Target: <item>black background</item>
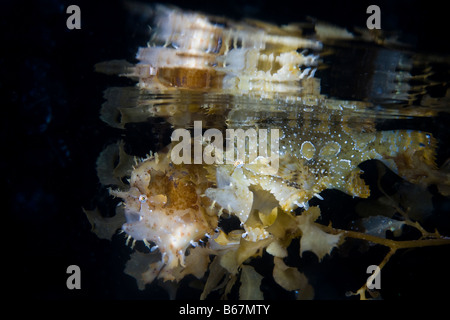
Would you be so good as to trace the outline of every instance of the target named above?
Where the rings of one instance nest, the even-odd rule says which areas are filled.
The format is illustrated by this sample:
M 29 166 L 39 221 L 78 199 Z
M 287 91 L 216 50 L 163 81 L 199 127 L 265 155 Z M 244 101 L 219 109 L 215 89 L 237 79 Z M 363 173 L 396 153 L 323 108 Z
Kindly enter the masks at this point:
M 137 290 L 135 280 L 122 272 L 131 250 L 125 246 L 123 237 L 115 236 L 112 242 L 98 239 L 90 230 L 90 226 L 82 211 L 83 207 L 89 209 L 99 206 L 107 212 L 115 207 L 104 188 L 99 185 L 95 170 L 95 161 L 102 149 L 122 136 L 123 132 L 110 128 L 99 119 L 99 110 L 103 100 L 103 90 L 114 85 L 132 85 L 131 81 L 94 73 L 94 64 L 111 59 L 125 59 L 132 62 L 139 46 L 147 43 L 146 21 L 127 13 L 121 1 L 1 1 L 1 26 L 2 42 L 0 58 L 1 73 L 2 121 L 0 128 L 2 143 L 0 161 L 4 194 L 3 216 L 2 263 L 6 270 L 3 274 L 9 296 L 16 299 L 72 299 L 76 298 L 125 299 L 168 299 L 165 291 L 153 285 L 142 291 Z M 424 52 L 449 54 L 448 13 L 445 1 L 275 1 L 174 1 L 170 3 L 186 8 L 234 18 L 250 17 L 281 24 L 305 20 L 309 15 L 350 29 L 354 26 L 365 27 L 367 5 L 376 4 L 381 8 L 382 29 L 401 30 L 406 40 Z M 386 276 L 384 297 L 389 299 L 448 298 L 448 294 L 441 295 L 440 289 L 448 285 L 448 261 L 443 248 L 427 248 L 405 253 L 392 259 L 383 271 Z M 317 299 L 343 299 L 347 290 L 356 290 L 364 282 L 366 265 L 378 263 L 383 253 L 374 249 L 375 260 L 370 260 L 369 256 L 356 254 L 354 260 L 325 259 L 320 265 L 313 255 L 304 254 L 305 272 L 316 273 L 309 281 L 314 281 Z M 82 273 L 82 290 L 68 290 L 66 286 L 66 267 L 72 264 L 80 266 Z M 66 7 L 76 3 L 81 9 L 81 30 L 67 30 L 66 25 Z M 280 293 L 273 279 L 262 282 L 271 299 L 292 297 Z M 339 207 L 352 205 L 352 199 L 344 197 L 332 204 Z M 180 298 L 193 297 L 188 288 L 180 290 Z M 138 132 L 146 142 L 153 137 L 146 131 Z M 270 272 L 271 266 L 269 261 L 258 270 Z

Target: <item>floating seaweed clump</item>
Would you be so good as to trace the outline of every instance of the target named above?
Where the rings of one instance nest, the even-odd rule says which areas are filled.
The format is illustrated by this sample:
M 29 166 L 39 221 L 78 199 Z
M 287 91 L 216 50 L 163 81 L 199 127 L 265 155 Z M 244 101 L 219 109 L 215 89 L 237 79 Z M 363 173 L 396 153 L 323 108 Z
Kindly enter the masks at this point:
M 117 60 L 96 64 L 96 71 L 128 77 L 137 81 L 136 87 L 118 87 L 107 89 L 100 117 L 109 125 L 130 132 L 132 123 L 148 123 L 157 126 L 153 119 L 162 119 L 171 126 L 171 142 L 142 158 L 127 154 L 130 149 L 122 142 L 107 147 L 96 162 L 99 179 L 120 202 L 114 217 L 106 218 L 94 211 L 85 211 L 98 237 L 110 239 L 119 227 L 128 244 L 144 243 L 148 249 L 134 251 L 124 271 L 135 278 L 140 290 L 154 281 L 177 284 L 190 274 L 200 280 L 202 300 L 217 290 L 224 299 L 238 289 L 240 299 L 264 299 L 261 283 L 264 279 L 255 263 L 257 256 L 273 257 L 272 279 L 282 288 L 295 293 L 298 299 L 314 298 L 314 288 L 297 266 L 289 265 L 292 248 L 298 248 L 297 255 L 310 251 L 321 261 L 352 238 L 389 248 L 372 276 L 371 281 L 399 249 L 450 244 L 450 239 L 436 231 L 428 232 L 419 221 L 432 211 L 432 204 L 415 209 L 410 194 L 426 199 L 429 185 L 435 185 L 441 196 L 449 196 L 450 176 L 446 164 L 438 168 L 436 164 L 437 139 L 429 132 L 407 129 L 379 129 L 380 120 L 427 118 L 448 111 L 449 91 L 442 98 L 430 97 L 424 89 L 432 83 L 430 68 L 421 56 L 399 49 L 401 44 L 360 31 L 354 33 L 320 22 L 289 25 L 281 27 L 253 20 L 240 22 L 158 6 L 151 8 L 152 30 L 148 45 L 138 50 L 136 64 Z M 335 226 L 333 214 L 328 224 L 323 221 L 321 203 L 327 202 L 325 190 L 337 190 L 356 199 L 367 199 L 348 211 L 361 219 L 359 228 L 347 229 Z M 365 84 L 364 88 L 354 87 L 354 94 L 336 94 L 342 81 L 332 81 L 345 68 L 338 61 L 351 45 L 355 51 L 369 53 L 372 60 L 367 70 L 355 74 Z M 396 191 L 389 194 L 381 184 L 368 187 L 361 164 L 373 159 L 379 163 L 379 182 L 387 171 L 397 177 Z M 405 225 L 420 232 L 417 239 L 404 240 L 399 237 Z M 370 290 L 368 281 L 354 291 L 363 299 L 377 290 Z M 329 82 L 330 92 L 322 93 L 320 75 Z M 167 138 L 155 135 L 157 145 Z M 378 195 L 370 195 L 375 187 Z

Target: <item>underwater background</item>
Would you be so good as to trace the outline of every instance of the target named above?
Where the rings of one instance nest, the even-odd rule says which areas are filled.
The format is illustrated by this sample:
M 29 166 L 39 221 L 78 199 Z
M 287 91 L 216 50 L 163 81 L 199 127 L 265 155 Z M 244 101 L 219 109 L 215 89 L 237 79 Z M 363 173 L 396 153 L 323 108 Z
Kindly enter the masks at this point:
M 88 298 L 115 299 L 168 299 L 170 294 L 155 284 L 148 285 L 144 291 L 137 290 L 135 279 L 122 272 L 132 250 L 124 244 L 124 237 L 116 234 L 111 242 L 96 238 L 82 208 L 91 210 L 97 206 L 103 212 L 113 212 L 116 204 L 98 181 L 95 165 L 98 155 L 106 146 L 123 137 L 133 153 L 143 156 L 151 149 L 156 150 L 168 143 L 171 127 L 161 119 L 156 119 L 150 123 L 132 125 L 125 136 L 122 131 L 109 127 L 99 119 L 99 110 L 104 101 L 103 92 L 107 87 L 134 85 L 129 79 L 108 76 L 94 72 L 95 63 L 119 58 L 133 61 L 138 48 L 148 41 L 148 21 L 138 15 L 131 15 L 120 1 L 50 1 L 3 1 L 1 5 L 1 30 L 3 43 L 0 64 L 2 69 L 0 86 L 4 114 L 0 131 L 4 143 L 0 165 L 5 177 L 6 203 L 3 246 L 6 250 L 2 260 L 7 270 L 4 274 L 10 296 L 31 299 L 65 299 Z M 364 28 L 367 19 L 366 8 L 371 2 L 335 1 L 265 1 L 211 1 L 169 2 L 182 8 L 228 17 L 237 20 L 248 17 L 280 24 L 306 20 L 308 16 L 350 29 L 356 26 Z M 449 87 L 449 42 L 447 14 L 442 1 L 376 1 L 381 10 L 382 30 L 401 31 L 403 41 L 413 46 L 414 50 L 432 56 L 445 57 L 444 62 L 435 62 L 437 82 L 446 83 L 428 88 L 430 95 L 441 98 Z M 397 253 L 383 269 L 381 294 L 384 299 L 440 299 L 446 296 L 449 245 L 441 247 L 418 248 Z M 300 261 L 290 261 L 292 265 L 299 265 L 315 289 L 315 299 L 352 299 L 344 294 L 356 289 L 365 281 L 367 265 L 378 263 L 386 252 L 384 248 L 372 247 L 365 250 L 354 250 L 344 253 L 346 248 L 340 248 L 319 263 L 313 254 L 305 253 Z M 379 125 L 385 128 L 417 129 L 432 132 L 439 142 L 436 162 L 439 167 L 450 157 L 450 106 L 444 106 L 446 111 L 433 118 L 382 121 Z M 366 94 L 363 76 L 356 80 L 342 72 L 343 79 L 322 79 L 322 94 L 358 99 Z M 332 215 L 344 225 L 360 200 L 328 189 L 325 202 L 319 202 L 324 215 Z M 450 235 L 450 200 L 431 190 L 433 205 L 432 217 L 423 226 L 437 226 L 441 235 Z M 267 299 L 293 299 L 291 295 L 280 288 L 268 277 L 261 283 Z M 73 3 L 81 8 L 81 30 L 68 30 L 66 8 Z M 81 290 L 67 290 L 67 267 L 74 264 L 81 268 Z M 186 280 L 179 288 L 176 299 L 197 297 L 201 291 L 189 287 Z M 375 164 L 369 162 L 363 164 L 366 182 L 372 187 L 377 182 L 370 173 L 376 171 Z M 270 274 L 273 266 L 264 256 L 257 261 L 261 273 Z M 351 59 L 339 62 L 354 69 L 354 74 L 364 74 L 366 65 L 354 65 Z M 386 185 L 394 183 L 396 177 L 387 177 Z

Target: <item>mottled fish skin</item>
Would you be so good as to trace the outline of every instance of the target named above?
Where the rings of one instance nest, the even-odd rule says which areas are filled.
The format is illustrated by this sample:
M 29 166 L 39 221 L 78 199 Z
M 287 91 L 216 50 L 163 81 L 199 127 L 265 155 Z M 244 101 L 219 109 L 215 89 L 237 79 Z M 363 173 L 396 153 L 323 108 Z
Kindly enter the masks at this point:
M 280 130 L 279 153 L 279 170 L 274 174 L 267 174 L 252 165 L 247 164 L 243 165 L 244 174 L 277 196 L 283 209 L 289 211 L 299 206 L 305 206 L 308 201 L 325 189 L 336 189 L 355 197 L 367 198 L 370 194 L 369 188 L 360 177 L 362 170 L 358 167 L 362 162 L 374 159 L 383 161 L 386 165 L 401 176 L 404 165 L 402 157 L 415 157 L 432 169 L 435 165 L 434 161 L 436 142 L 430 133 L 408 130 L 376 131 L 374 120 L 343 116 L 329 111 L 321 113 L 317 112 L 313 115 L 303 114 L 303 119 L 271 123 L 270 127 L 258 122 L 258 129 L 264 128 L 269 131 L 275 129 Z M 250 129 L 254 124 L 254 115 L 246 121 L 241 113 L 238 118 L 240 124 L 245 123 Z M 229 118 L 227 122 L 233 129 L 233 120 Z M 283 191 L 277 189 L 277 184 L 283 185 Z M 285 199 L 281 196 L 290 193 L 292 195 Z M 268 179 L 273 181 L 269 183 Z

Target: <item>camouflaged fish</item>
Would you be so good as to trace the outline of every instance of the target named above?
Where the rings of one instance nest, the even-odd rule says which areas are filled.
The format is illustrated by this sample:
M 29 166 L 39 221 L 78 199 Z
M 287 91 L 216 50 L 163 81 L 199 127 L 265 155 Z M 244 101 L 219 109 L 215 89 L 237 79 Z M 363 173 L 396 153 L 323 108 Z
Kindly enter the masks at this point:
M 135 65 L 120 60 L 97 64 L 96 69 L 106 73 L 118 73 L 136 80 L 136 88 L 109 88 L 105 94 L 107 100 L 102 109 L 102 119 L 114 127 L 123 128 L 128 122 L 142 122 L 152 117 L 163 117 L 176 129 L 193 128 L 195 121 L 201 121 L 204 130 L 215 129 L 215 139 L 188 136 L 183 143 L 199 143 L 203 155 L 206 149 L 212 155 L 222 154 L 221 160 L 210 163 L 175 163 L 172 152 L 181 141 L 172 137 L 172 142 L 167 148 L 139 161 L 132 167 L 128 186 L 115 187 L 111 194 L 122 199 L 126 220 L 121 229 L 131 238 L 142 241 L 152 249 L 160 252 L 160 260 L 148 264 L 146 284 L 157 277 L 167 280 L 177 280 L 198 267 L 195 263 L 190 267 L 185 255 L 187 250 L 203 242 L 206 254 L 200 254 L 204 273 L 209 254 L 221 256 L 221 265 L 231 273 L 235 272 L 245 259 L 254 255 L 261 249 L 279 253 L 287 248 L 286 235 L 310 234 L 309 218 L 296 219 L 292 213 L 298 208 L 308 209 L 308 201 L 315 197 L 322 199 L 320 193 L 326 189 L 336 189 L 355 197 L 367 198 L 371 192 L 360 176 L 362 172 L 358 165 L 367 160 L 378 159 L 405 179 L 415 182 L 411 171 L 418 162 L 433 169 L 436 143 L 430 133 L 409 130 L 377 131 L 375 125 L 376 114 L 371 111 L 374 105 L 366 101 L 337 100 L 321 94 L 317 70 L 321 68 L 323 39 L 331 37 L 347 39 L 352 35 L 332 28 L 317 28 L 317 35 L 306 38 L 298 26 L 280 27 L 256 21 L 239 22 L 159 6 L 154 10 L 155 21 L 151 39 L 147 47 L 140 48 L 136 57 L 139 62 Z M 264 130 L 268 137 L 276 137 L 276 148 L 251 160 L 246 160 L 251 152 L 260 151 L 261 145 L 271 139 L 251 141 L 249 129 Z M 227 235 L 220 231 L 220 216 L 225 213 L 237 216 L 241 224 L 239 229 Z M 231 154 L 225 150 L 227 131 L 244 130 L 244 140 L 231 142 Z M 339 242 L 339 236 L 329 235 L 329 239 L 316 230 L 317 237 L 323 237 L 329 245 L 320 257 L 329 252 Z M 239 143 L 245 146 L 244 153 L 234 155 Z M 281 223 L 279 219 L 286 219 L 282 230 L 273 226 Z M 301 227 L 289 231 L 288 225 L 297 225 Z M 273 167 L 274 156 L 279 163 Z

